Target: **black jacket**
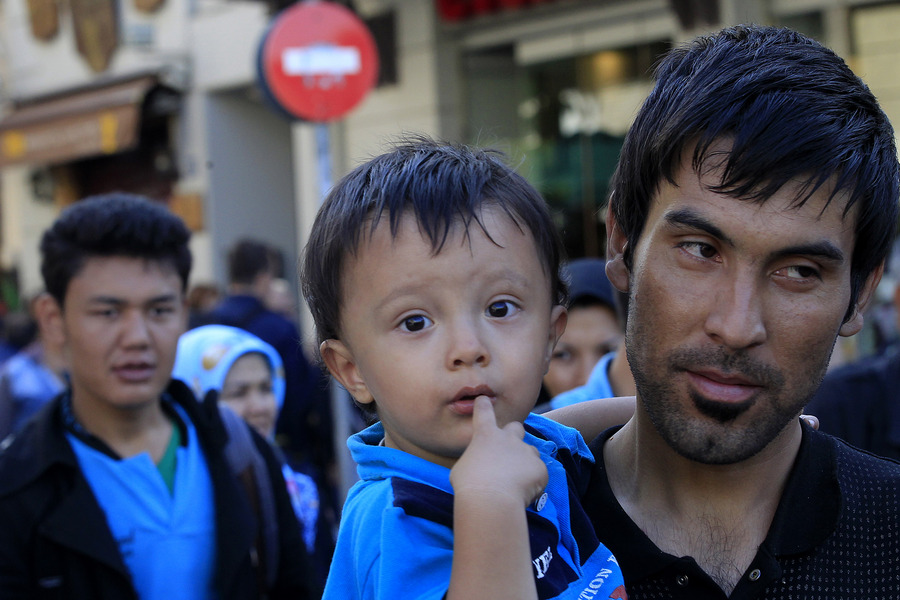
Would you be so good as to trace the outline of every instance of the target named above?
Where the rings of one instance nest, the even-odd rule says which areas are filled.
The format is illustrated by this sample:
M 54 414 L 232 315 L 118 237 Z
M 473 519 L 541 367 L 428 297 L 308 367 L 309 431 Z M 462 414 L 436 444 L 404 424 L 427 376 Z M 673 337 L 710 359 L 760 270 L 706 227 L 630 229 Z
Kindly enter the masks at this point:
M 0 456 L 0 598 L 113 600 L 138 598 L 102 511 L 81 471 L 65 435 L 60 396 L 52 402 L 16 436 Z M 260 577 L 254 543 L 257 536 L 257 519 L 246 494 L 224 458 L 223 448 L 227 437 L 214 404 L 197 402 L 186 385 L 173 380 L 166 391 L 185 410 L 196 430 L 205 455 L 214 490 L 217 549 L 214 585 L 222 600 L 261 598 L 312 599 L 310 568 L 298 526 L 285 488 L 276 484 L 275 497 L 279 524 L 280 563 L 275 589 L 260 593 Z M 273 482 L 283 481 L 278 463 L 265 440 L 256 435 L 253 439 L 265 459 Z

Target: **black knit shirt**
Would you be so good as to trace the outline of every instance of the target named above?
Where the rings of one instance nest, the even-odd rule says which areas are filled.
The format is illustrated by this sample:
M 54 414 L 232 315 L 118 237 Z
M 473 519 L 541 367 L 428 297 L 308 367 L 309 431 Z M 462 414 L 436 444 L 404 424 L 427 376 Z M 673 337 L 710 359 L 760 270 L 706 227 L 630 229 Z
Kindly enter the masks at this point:
M 603 444 L 617 429 L 610 429 L 590 444 L 596 462 L 583 504 L 600 539 L 618 559 L 624 575 L 629 600 L 723 600 L 890 600 L 900 599 L 900 463 L 859 451 L 842 441 L 805 426 L 799 453 L 765 541 L 730 596 L 726 595 L 691 557 L 677 557 L 662 552 L 626 514 L 611 492 L 602 455 Z

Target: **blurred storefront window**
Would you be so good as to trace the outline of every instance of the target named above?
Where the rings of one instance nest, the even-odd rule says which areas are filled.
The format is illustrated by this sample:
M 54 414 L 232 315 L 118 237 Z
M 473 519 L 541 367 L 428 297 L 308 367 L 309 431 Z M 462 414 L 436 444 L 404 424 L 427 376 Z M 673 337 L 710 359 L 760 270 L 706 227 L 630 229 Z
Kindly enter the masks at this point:
M 666 41 L 600 51 L 574 57 L 521 64 L 512 45 L 496 47 L 467 54 L 464 63 L 468 92 L 466 99 L 466 139 L 472 143 L 499 147 L 508 153 L 519 169 L 546 197 L 552 208 L 570 257 L 603 255 L 605 238 L 603 219 L 609 182 L 627 129 L 638 106 L 650 89 L 652 65 L 669 46 Z

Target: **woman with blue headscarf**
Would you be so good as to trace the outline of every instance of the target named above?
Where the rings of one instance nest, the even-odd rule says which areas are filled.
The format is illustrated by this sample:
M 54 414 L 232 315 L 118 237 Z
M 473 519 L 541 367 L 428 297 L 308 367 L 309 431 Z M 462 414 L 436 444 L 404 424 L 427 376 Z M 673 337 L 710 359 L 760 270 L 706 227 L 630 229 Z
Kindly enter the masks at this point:
M 279 412 L 284 402 L 285 388 L 283 361 L 274 348 L 256 336 L 241 329 L 222 325 L 208 325 L 189 330 L 180 337 L 172 376 L 186 383 L 201 400 L 210 391 L 218 392 L 219 400 L 240 416 L 263 437 L 274 443 L 275 426 Z M 312 477 L 293 471 L 282 458 L 282 470 L 295 512 L 302 525 L 304 540 L 310 553 L 314 554 L 319 510 L 319 495 Z

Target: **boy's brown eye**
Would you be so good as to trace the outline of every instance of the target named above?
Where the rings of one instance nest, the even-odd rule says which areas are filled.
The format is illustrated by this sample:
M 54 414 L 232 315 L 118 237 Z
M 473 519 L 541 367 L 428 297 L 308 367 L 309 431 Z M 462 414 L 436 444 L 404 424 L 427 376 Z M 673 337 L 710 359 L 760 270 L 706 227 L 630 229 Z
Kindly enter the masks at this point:
M 491 304 L 488 308 L 487 312 L 489 316 L 494 317 L 502 317 L 507 316 L 510 311 L 510 303 L 507 301 L 498 301 Z
M 419 331 L 425 328 L 428 323 L 427 317 L 420 315 L 415 315 L 406 318 L 403 322 L 403 328 L 411 332 Z

